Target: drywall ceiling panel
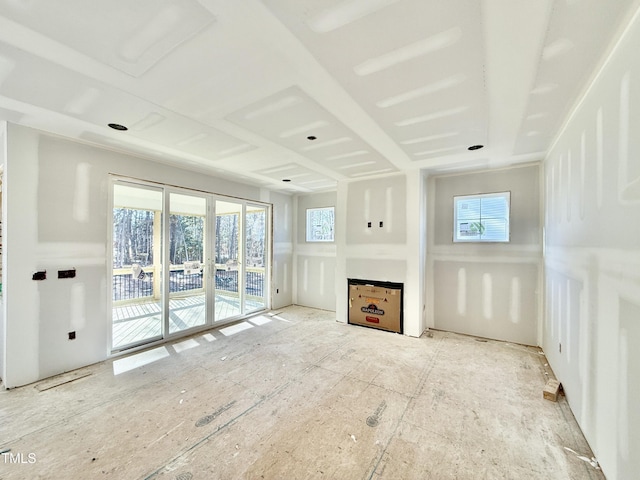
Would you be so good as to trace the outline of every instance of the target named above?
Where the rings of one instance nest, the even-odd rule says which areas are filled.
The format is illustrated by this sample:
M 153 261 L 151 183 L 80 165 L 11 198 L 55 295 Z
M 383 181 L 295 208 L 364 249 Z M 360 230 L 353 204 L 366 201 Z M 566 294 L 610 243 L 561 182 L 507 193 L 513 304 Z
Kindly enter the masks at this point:
M 325 177 L 339 181 L 415 168 L 457 169 L 489 160 L 490 166 L 540 158 L 594 67 L 637 0 L 603 2 L 596 0 L 502 0 L 479 2 L 467 0 L 248 0 L 236 3 L 216 0 L 144 0 L 104 4 L 82 1 L 0 0 L 0 106 L 5 119 L 43 130 L 211 172 L 221 169 L 237 178 L 271 182 L 271 188 L 300 190 L 254 172 L 292 162 L 322 175 L 311 187 L 323 186 Z M 298 102 L 272 111 L 258 111 L 274 100 Z M 129 126 L 129 132 L 114 132 L 104 126 L 111 121 Z M 474 143 L 487 146 L 479 152 L 466 151 Z
M 279 181 L 287 179 L 291 182 L 286 182 L 286 188 L 296 191 L 308 191 L 321 190 L 331 188 L 335 188 L 337 182 L 332 178 L 328 177 L 318 172 L 295 163 L 288 164 L 256 170 L 255 174 L 264 176 Z
M 488 112 L 483 65 L 484 53 L 481 17 L 481 2 L 404 0 L 400 1 L 384 0 L 332 2 L 264 0 L 264 2 L 338 80 L 358 103 L 413 160 L 443 156 L 443 152 L 458 153 L 470 145 L 486 143 Z
M 126 11 L 115 7 L 112 2 L 102 3 L 80 0 L 66 0 L 62 3 L 43 0 L 31 0 L 25 1 L 5 0 L 0 3 L 4 16 L 90 57 L 133 76 L 141 75 L 178 46 L 214 22 L 215 17 L 196 0 L 184 0 L 177 2 L 170 0 L 139 0 L 128 2 Z
M 547 33 L 541 53 L 536 77 L 529 96 L 529 102 L 516 140 L 515 153 L 522 154 L 546 150 L 559 128 L 563 120 L 590 78 L 591 73 L 606 52 L 617 29 L 634 4 L 634 0 L 617 0 L 613 2 L 603 2 L 599 0 L 569 1 L 555 2 Z
M 131 125 L 130 132 L 138 138 L 155 142 L 168 147 L 211 160 L 217 160 L 253 150 L 256 147 L 216 129 L 193 120 L 185 118 L 172 112 L 161 109 L 162 114 L 155 111 L 142 117 Z
M 227 116 L 228 120 L 247 130 L 267 138 L 271 141 L 342 175 L 349 176 L 353 173 L 384 170 L 388 172 L 397 171 L 395 167 L 353 131 L 336 118 L 298 87 L 294 86 L 245 107 Z M 358 161 L 360 172 L 351 172 L 343 167 Z
M 62 112 L 81 121 L 107 128 L 107 123 L 118 123 L 130 128 L 120 136 L 124 144 L 133 137 L 211 160 L 217 160 L 253 150 L 255 146 L 202 123 L 175 113 L 104 83 L 81 75 L 66 68 L 10 47 L 5 47 L 3 57 L 15 65 L 0 84 L 0 94 L 47 110 Z

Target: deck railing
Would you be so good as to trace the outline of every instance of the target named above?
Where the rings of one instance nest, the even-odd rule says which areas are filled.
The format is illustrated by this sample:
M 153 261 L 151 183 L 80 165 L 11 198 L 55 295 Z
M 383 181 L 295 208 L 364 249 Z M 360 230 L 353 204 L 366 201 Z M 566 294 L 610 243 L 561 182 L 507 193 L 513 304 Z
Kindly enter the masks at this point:
M 154 284 L 153 279 L 154 271 L 145 272 L 145 279 L 134 278 L 131 269 L 114 269 L 112 285 L 112 297 L 113 301 L 121 301 L 149 297 L 153 298 L 154 294 Z
M 145 298 L 159 298 L 160 292 L 155 293 L 154 284 L 155 267 L 151 266 L 142 268 L 145 274 L 143 278 L 134 278 L 132 268 L 114 269 L 112 286 L 113 302 L 129 301 Z M 188 292 L 195 292 L 203 289 L 203 272 L 186 276 L 181 266 L 171 267 L 169 278 L 169 293 Z M 264 297 L 265 268 L 252 267 L 247 269 L 245 277 L 245 291 L 248 296 Z M 235 293 L 239 291 L 237 270 L 230 270 L 216 269 L 215 282 L 216 290 Z
M 245 281 L 245 293 L 252 296 L 263 297 L 264 295 L 264 278 L 265 274 L 263 268 L 250 268 L 246 270 Z M 231 292 L 238 292 L 239 288 L 238 284 L 239 272 L 236 270 L 227 271 L 221 270 L 216 270 L 216 289 Z

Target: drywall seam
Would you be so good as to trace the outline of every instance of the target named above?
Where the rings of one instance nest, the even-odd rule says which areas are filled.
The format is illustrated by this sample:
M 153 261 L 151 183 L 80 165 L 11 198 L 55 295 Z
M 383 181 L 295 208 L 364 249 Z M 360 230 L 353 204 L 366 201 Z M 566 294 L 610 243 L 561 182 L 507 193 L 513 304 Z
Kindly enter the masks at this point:
M 297 234 L 299 226 L 298 215 L 298 208 L 299 196 L 293 196 L 292 207 L 292 230 L 293 234 L 292 253 L 292 283 L 291 281 L 292 289 L 292 299 L 294 304 L 298 304 L 298 247 Z
M 436 261 L 456 263 L 483 264 L 503 263 L 506 264 L 533 264 L 538 265 L 541 260 L 539 256 L 536 257 L 532 256 L 529 257 L 515 256 L 491 255 L 477 256 L 476 257 L 470 256 L 450 255 L 438 254 L 433 254 L 431 257 Z
M 603 73 L 607 68 L 612 59 L 631 30 L 634 24 L 640 17 L 640 1 L 636 1 L 634 7 L 630 8 L 632 13 L 628 16 L 628 20 L 621 22 L 622 27 L 616 34 L 597 65 L 588 81 L 578 96 L 576 101 L 570 109 L 564 121 L 561 125 L 548 147 L 547 152 L 555 150 L 557 143 L 563 136 L 567 128 L 573 122 L 574 117 L 581 108 L 586 98 L 590 96 L 591 91 L 598 82 Z

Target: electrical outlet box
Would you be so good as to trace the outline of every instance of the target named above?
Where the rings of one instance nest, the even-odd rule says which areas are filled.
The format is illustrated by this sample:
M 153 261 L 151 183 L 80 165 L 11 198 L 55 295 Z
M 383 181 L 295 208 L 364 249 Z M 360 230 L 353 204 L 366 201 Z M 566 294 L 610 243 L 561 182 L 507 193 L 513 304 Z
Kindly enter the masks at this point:
M 69 278 L 73 278 L 76 276 L 76 272 L 75 268 L 70 270 L 59 270 L 58 273 L 58 278 L 61 279 Z
M 35 273 L 34 273 L 31 280 L 38 281 L 46 280 L 46 271 L 39 271 Z

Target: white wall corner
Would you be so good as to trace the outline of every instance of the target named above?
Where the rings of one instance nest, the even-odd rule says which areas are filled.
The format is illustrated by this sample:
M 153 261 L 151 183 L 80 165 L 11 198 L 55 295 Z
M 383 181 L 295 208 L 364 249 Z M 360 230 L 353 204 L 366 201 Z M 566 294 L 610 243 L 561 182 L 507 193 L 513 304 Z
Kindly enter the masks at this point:
M 297 246 L 298 244 L 298 229 L 300 226 L 298 220 L 298 210 L 299 196 L 295 194 L 292 198 L 292 266 L 291 283 L 292 301 L 296 306 L 298 303 L 298 250 Z
M 347 323 L 348 299 L 346 258 L 347 203 L 348 189 L 348 182 L 338 182 L 337 189 L 337 198 L 336 205 L 340 208 L 336 208 L 335 219 L 336 264 L 335 279 L 336 309 L 336 319 L 338 322 Z
M 407 172 L 406 179 L 406 214 L 407 236 L 406 261 L 407 269 L 404 287 L 404 333 L 409 336 L 419 337 L 425 329 L 424 311 L 425 303 L 425 265 L 426 243 L 425 233 L 426 207 L 424 180 L 423 173 L 419 170 Z
M 3 285 L 6 330 L 5 373 L 4 382 L 7 389 L 34 382 L 40 378 L 39 330 L 40 326 L 40 306 L 38 285 L 30 277 L 39 267 L 37 258 L 38 218 L 37 214 L 25 215 L 24 212 L 38 212 L 38 191 L 39 145 L 38 136 L 34 131 L 10 124 L 7 130 L 7 153 L 3 188 L 7 206 L 13 204 L 21 207 L 5 210 L 7 215 L 3 218 L 3 253 L 6 258 Z

